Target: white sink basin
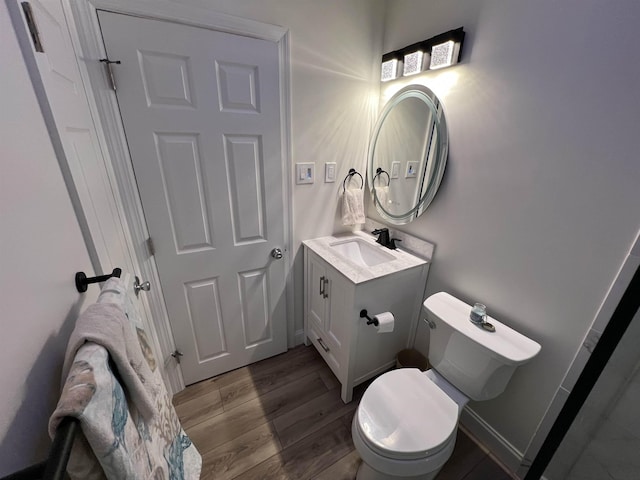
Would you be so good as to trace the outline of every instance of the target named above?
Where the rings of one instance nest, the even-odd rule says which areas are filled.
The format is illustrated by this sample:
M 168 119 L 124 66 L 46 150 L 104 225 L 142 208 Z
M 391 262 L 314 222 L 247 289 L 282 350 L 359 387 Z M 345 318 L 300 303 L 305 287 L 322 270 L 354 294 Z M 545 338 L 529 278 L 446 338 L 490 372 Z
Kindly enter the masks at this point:
M 331 249 L 348 260 L 360 266 L 370 267 L 384 263 L 395 259 L 394 255 L 388 252 L 384 251 L 384 247 L 380 247 L 377 245 L 373 245 L 361 239 L 350 238 L 350 239 L 337 242 L 330 244 Z

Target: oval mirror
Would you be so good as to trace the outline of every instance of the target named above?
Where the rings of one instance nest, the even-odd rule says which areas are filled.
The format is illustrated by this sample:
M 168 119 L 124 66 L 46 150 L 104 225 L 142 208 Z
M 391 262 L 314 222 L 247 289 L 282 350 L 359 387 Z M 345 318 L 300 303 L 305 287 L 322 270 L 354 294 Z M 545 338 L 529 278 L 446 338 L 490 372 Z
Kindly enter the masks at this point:
M 448 152 L 448 137 L 444 113 L 440 101 L 430 89 L 421 85 L 411 85 L 404 88 L 394 95 L 385 106 L 375 127 L 369 148 L 368 169 L 368 182 L 377 211 L 384 219 L 393 224 L 406 224 L 421 215 L 431 202 L 436 194 L 444 173 Z

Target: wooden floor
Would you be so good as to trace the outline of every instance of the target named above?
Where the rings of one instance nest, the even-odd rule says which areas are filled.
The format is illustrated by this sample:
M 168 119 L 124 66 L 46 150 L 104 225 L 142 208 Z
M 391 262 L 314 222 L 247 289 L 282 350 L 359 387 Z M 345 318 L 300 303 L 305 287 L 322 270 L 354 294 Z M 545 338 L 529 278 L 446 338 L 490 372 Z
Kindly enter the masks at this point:
M 339 383 L 313 347 L 300 346 L 286 353 L 190 386 L 173 399 L 183 426 L 203 457 L 202 479 L 224 480 L 229 479 L 309 479 L 354 480 L 360 460 L 351 440 L 351 423 L 355 409 L 365 389 L 364 385 L 356 388 L 353 401 L 346 406 L 340 399 Z M 455 451 L 437 478 L 441 480 L 506 480 L 512 478 L 494 462 L 492 458 L 463 432 L 459 431 Z

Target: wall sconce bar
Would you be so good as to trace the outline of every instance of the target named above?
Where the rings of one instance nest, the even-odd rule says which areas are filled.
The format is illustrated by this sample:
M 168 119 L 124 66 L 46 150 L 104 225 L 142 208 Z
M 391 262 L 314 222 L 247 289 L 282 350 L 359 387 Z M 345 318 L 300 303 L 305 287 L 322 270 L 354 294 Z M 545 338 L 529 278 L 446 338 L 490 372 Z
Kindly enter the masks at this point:
M 428 70 L 443 68 L 458 63 L 460 59 L 465 36 L 464 29 L 460 27 L 408 46 L 401 49 L 383 54 L 382 61 L 381 82 L 389 81 L 399 77 L 413 75 Z

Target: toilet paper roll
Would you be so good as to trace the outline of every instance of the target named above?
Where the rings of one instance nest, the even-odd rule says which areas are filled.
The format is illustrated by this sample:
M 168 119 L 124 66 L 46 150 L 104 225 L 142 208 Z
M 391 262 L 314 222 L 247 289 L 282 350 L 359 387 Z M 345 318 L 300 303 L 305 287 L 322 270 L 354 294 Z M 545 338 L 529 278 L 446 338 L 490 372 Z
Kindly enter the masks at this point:
M 374 316 L 373 319 L 378 321 L 378 325 L 374 327 L 378 333 L 386 333 L 393 332 L 395 319 L 393 314 L 390 312 L 383 312 Z

